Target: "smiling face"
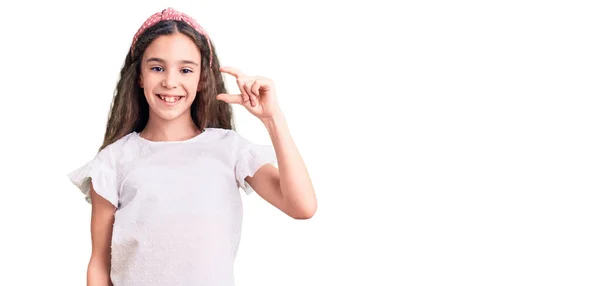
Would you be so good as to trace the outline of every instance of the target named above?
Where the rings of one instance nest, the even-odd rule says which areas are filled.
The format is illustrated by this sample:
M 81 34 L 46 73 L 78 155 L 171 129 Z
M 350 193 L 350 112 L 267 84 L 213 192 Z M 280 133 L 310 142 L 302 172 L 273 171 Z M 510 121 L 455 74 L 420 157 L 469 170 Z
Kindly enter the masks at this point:
M 164 35 L 154 39 L 144 52 L 141 62 L 140 83 L 149 106 L 149 121 L 169 121 L 184 117 L 191 118 L 190 108 L 196 96 L 200 77 L 200 64 L 201 58 L 199 49 L 191 39 L 184 34 L 176 33 L 171 35 Z

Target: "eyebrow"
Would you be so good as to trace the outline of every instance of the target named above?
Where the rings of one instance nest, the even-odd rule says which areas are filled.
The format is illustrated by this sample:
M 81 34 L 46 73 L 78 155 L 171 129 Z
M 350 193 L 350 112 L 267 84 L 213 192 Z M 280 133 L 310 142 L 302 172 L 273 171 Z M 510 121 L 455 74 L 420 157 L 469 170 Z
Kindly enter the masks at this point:
M 164 64 L 167 62 L 164 60 L 159 58 L 153 57 L 146 60 L 148 61 L 145 62 L 158 62 L 162 64 Z M 189 60 L 181 60 L 180 63 L 187 64 L 196 65 L 194 66 L 199 66 L 199 64 L 193 61 Z

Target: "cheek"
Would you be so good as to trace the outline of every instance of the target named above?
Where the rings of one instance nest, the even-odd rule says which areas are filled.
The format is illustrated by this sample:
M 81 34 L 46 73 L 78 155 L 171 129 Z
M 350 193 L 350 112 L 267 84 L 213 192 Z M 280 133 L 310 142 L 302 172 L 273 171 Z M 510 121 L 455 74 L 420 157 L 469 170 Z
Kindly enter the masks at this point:
M 140 83 L 141 87 L 145 89 L 145 90 L 150 89 L 152 88 L 153 82 L 156 80 L 150 75 L 142 73 L 140 76 Z
M 199 83 L 198 85 L 199 79 L 195 77 L 195 78 L 187 80 L 185 84 L 186 90 L 188 93 L 193 94 L 197 93 L 199 85 Z

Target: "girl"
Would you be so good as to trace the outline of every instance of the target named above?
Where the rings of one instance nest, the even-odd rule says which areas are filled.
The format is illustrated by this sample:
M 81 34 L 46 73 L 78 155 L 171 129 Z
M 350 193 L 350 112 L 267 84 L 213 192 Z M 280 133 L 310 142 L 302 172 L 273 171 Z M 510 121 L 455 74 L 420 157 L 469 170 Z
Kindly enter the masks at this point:
M 233 264 L 240 239 L 242 208 L 239 187 L 249 194 L 253 191 L 292 218 L 305 219 L 312 217 L 316 209 L 316 198 L 309 175 L 288 130 L 283 114 L 278 105 L 273 82 L 268 78 L 248 76 L 233 68 L 220 68 L 215 49 L 207 34 L 198 23 L 185 14 L 170 8 L 153 15 L 144 23 L 134 37 L 121 72 L 102 145 L 93 160 L 69 174 L 70 180 L 81 190 L 92 207 L 91 229 L 92 251 L 87 274 L 88 285 L 234 285 Z M 231 104 L 241 104 L 265 125 L 274 147 L 252 144 L 233 130 Z M 227 94 L 221 72 L 235 76 L 241 94 Z

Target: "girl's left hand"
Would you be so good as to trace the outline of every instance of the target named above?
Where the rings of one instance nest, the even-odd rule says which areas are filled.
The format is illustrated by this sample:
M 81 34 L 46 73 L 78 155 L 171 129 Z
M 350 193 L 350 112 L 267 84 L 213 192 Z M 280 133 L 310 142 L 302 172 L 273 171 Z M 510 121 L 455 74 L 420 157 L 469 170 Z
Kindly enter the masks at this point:
M 218 94 L 216 98 L 219 100 L 232 104 L 239 104 L 243 106 L 252 114 L 260 119 L 265 119 L 272 118 L 281 112 L 276 97 L 276 93 L 274 84 L 272 80 L 267 78 L 254 76 L 247 76 L 235 68 L 227 67 L 221 67 L 220 71 L 231 75 L 235 77 L 238 86 L 242 94 Z

